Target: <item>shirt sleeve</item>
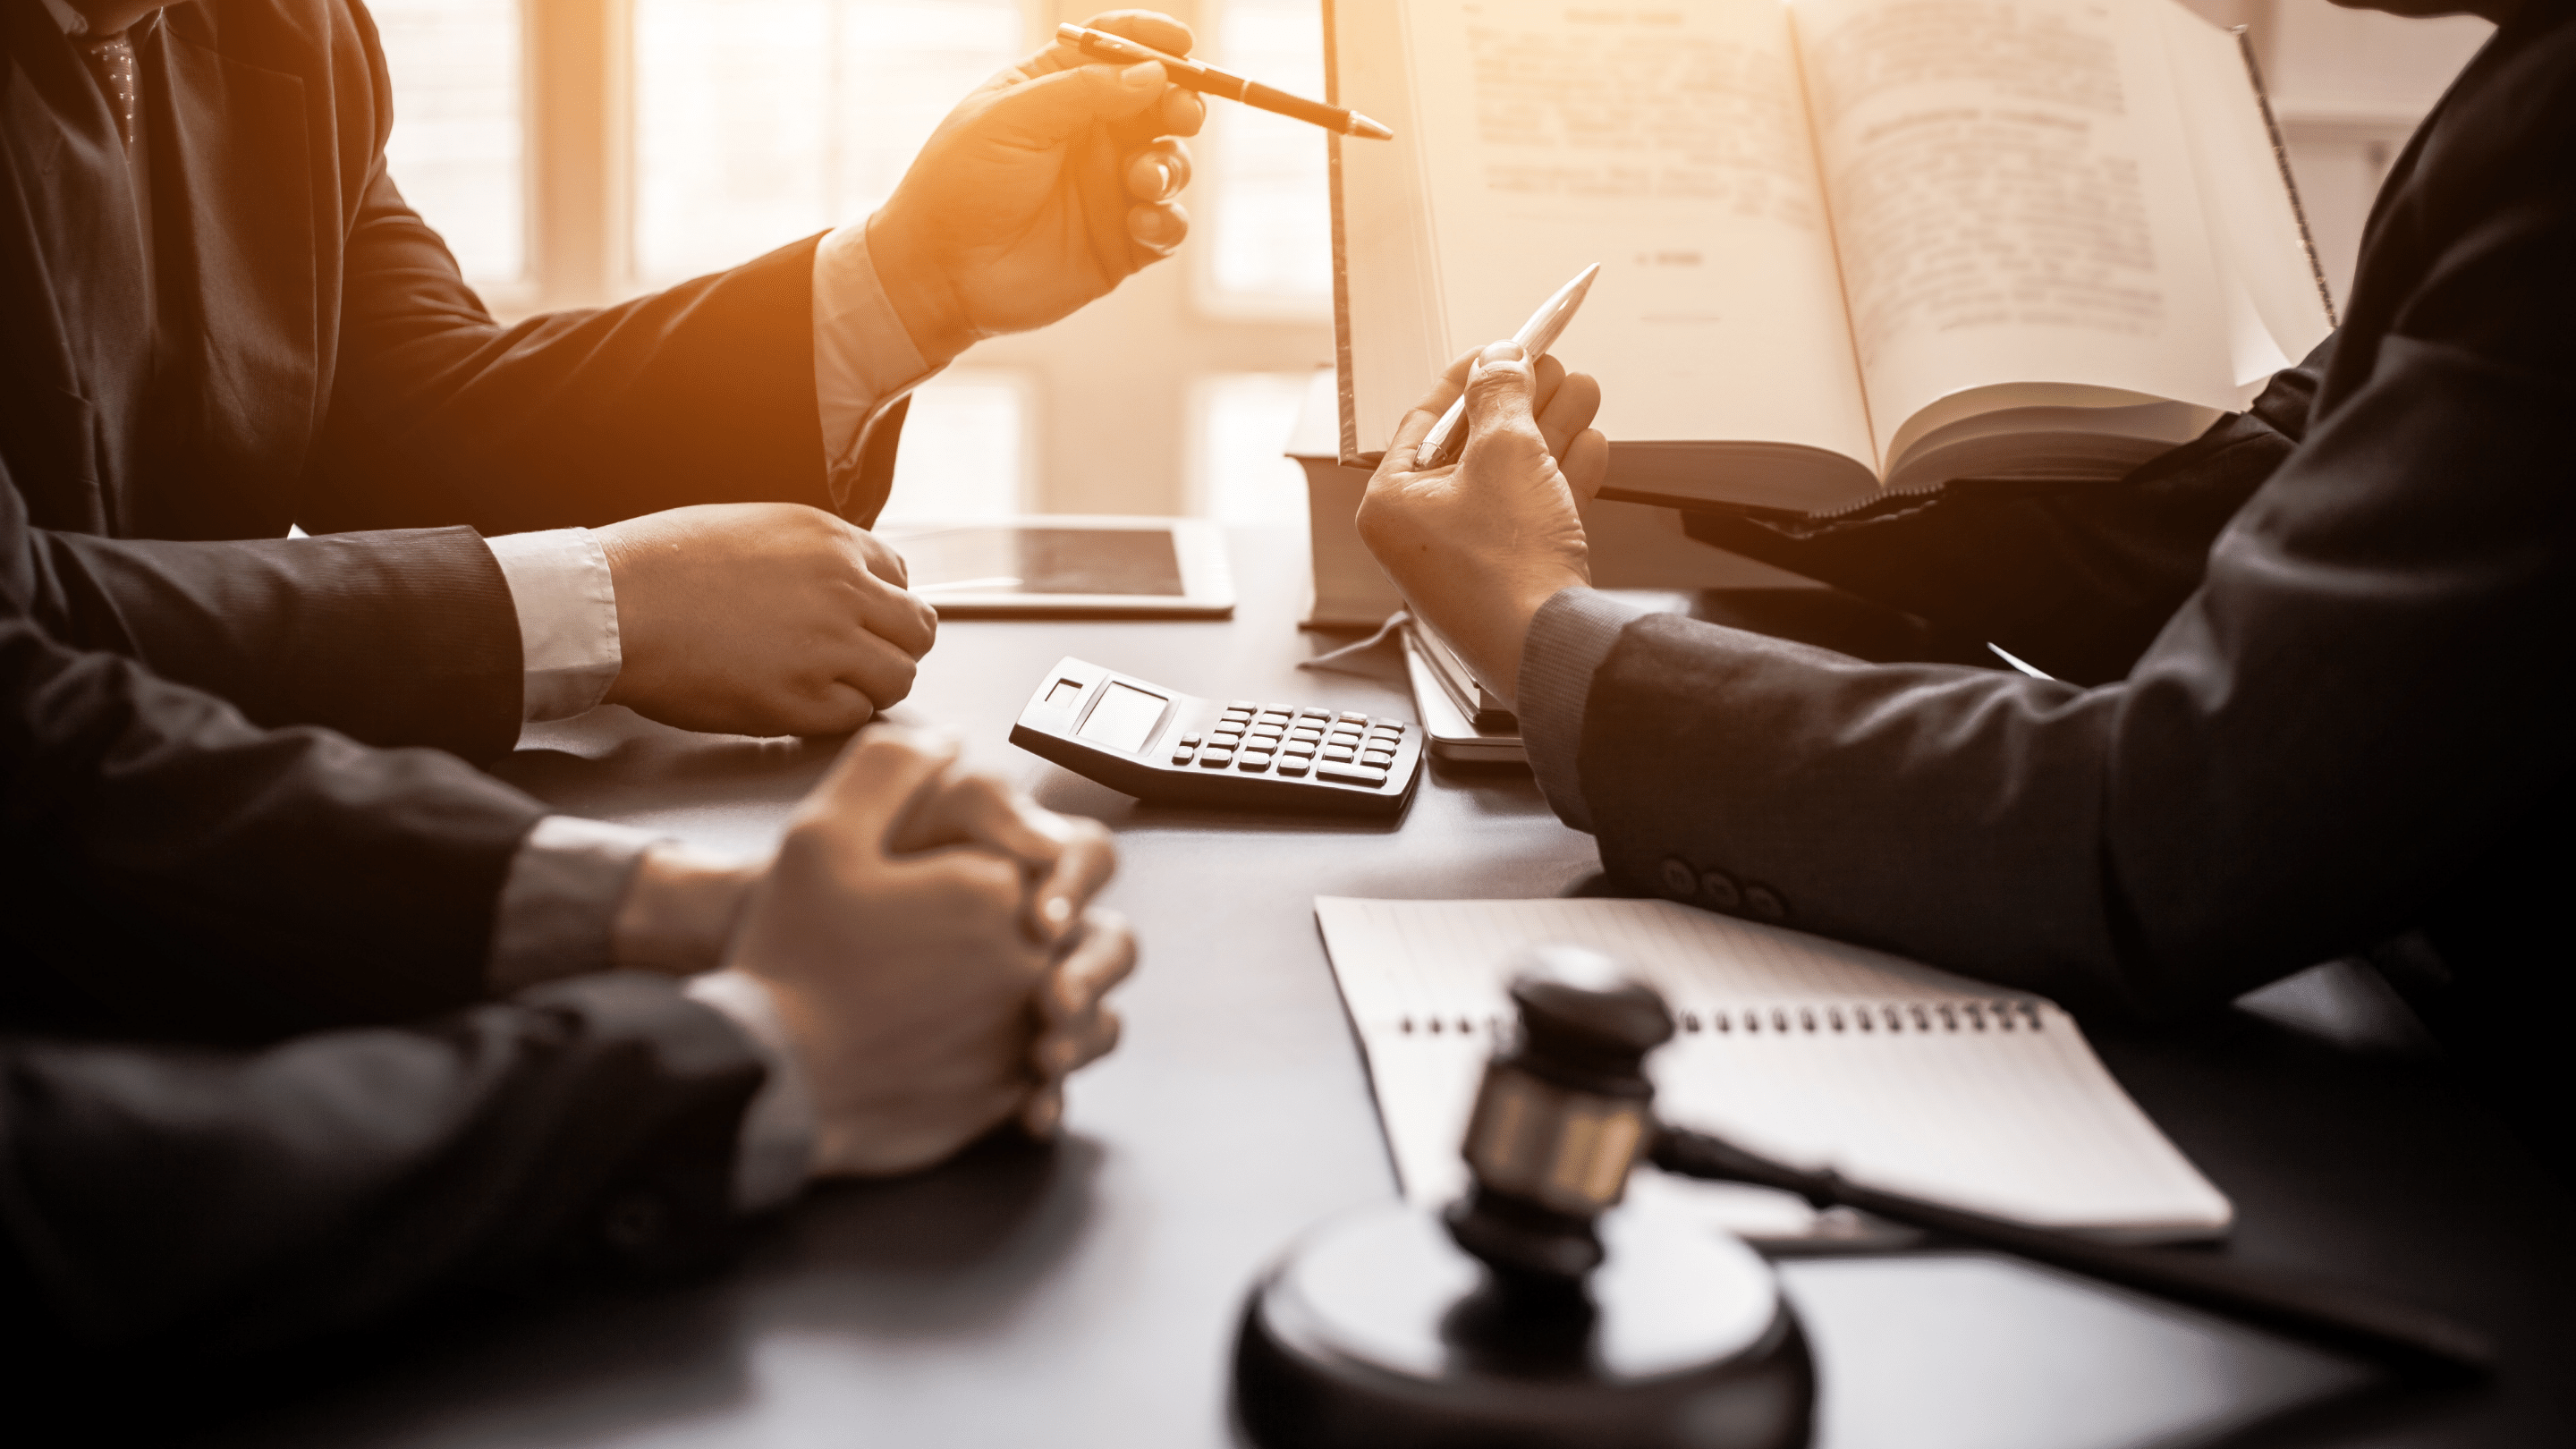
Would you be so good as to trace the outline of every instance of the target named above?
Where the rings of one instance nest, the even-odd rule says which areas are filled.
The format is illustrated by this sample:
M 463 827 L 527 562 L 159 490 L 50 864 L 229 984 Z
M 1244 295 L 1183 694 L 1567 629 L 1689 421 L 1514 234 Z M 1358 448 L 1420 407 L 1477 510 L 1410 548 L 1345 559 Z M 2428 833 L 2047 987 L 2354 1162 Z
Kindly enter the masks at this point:
M 520 630 L 524 676 L 522 719 L 533 721 L 566 718 L 599 705 L 622 667 L 622 649 L 613 579 L 601 544 L 589 528 L 569 528 L 498 536 L 486 541 L 509 587 Z
M 864 223 L 853 223 L 829 233 L 815 252 L 812 289 L 815 380 L 830 494 L 837 510 L 845 507 L 861 471 L 861 446 L 867 422 L 888 405 L 903 397 L 940 370 L 926 362 L 886 295 L 866 250 Z
M 749 1215 L 781 1207 L 800 1192 L 809 1178 L 818 1118 L 808 1080 L 790 1047 L 768 988 L 744 971 L 721 970 L 692 977 L 684 989 L 687 996 L 728 1016 L 755 1042 L 768 1070 L 766 1081 L 747 1109 L 738 1134 L 732 1191 L 735 1211 Z
M 1593 678 L 1616 644 L 1621 630 L 1643 612 L 1588 589 L 1568 588 L 1551 597 L 1534 617 L 1522 651 L 1516 705 L 1524 746 L 1534 775 L 1551 807 L 1568 825 L 1589 832 L 1594 828 L 1582 792 L 1578 763 L 1587 703 Z
M 626 826 L 557 814 L 540 820 L 514 857 L 498 907 L 489 977 L 494 995 L 508 995 L 554 979 L 618 969 L 611 948 L 612 923 L 646 850 L 668 837 Z M 746 1112 L 737 1140 L 732 1202 L 738 1211 L 749 1213 L 780 1207 L 802 1189 L 808 1175 L 817 1118 L 808 1084 L 790 1049 L 767 989 L 743 972 L 718 970 L 693 977 L 685 988 L 689 997 L 726 1015 L 755 1043 L 769 1074 Z

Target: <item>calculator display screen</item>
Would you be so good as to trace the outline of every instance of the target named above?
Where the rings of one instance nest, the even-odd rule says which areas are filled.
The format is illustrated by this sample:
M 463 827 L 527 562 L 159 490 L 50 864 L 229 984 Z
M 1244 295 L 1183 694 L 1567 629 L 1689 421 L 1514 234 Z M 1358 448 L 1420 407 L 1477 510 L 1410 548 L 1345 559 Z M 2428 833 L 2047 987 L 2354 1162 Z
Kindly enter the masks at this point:
M 1164 697 L 1112 681 L 1077 732 L 1080 738 L 1132 754 L 1142 749 L 1167 702 Z

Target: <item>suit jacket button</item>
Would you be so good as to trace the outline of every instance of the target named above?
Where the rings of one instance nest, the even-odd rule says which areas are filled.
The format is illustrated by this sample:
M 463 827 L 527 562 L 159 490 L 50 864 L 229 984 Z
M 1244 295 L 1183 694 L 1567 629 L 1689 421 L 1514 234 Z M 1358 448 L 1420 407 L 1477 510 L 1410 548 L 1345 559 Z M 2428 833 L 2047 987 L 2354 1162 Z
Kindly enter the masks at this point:
M 1699 875 L 1688 863 L 1677 857 L 1669 857 L 1662 863 L 1661 870 L 1663 882 L 1669 893 L 1677 897 L 1686 898 L 1697 894 Z
M 1743 903 L 1743 894 L 1734 880 L 1723 872 L 1711 870 L 1702 874 L 1700 881 L 1701 889 L 1712 906 L 1721 911 L 1736 911 Z
M 1742 891 L 1742 900 L 1746 913 L 1756 918 L 1769 921 L 1781 921 L 1787 919 L 1789 912 L 1786 902 L 1777 892 L 1766 886 L 1756 884 L 1745 886 Z

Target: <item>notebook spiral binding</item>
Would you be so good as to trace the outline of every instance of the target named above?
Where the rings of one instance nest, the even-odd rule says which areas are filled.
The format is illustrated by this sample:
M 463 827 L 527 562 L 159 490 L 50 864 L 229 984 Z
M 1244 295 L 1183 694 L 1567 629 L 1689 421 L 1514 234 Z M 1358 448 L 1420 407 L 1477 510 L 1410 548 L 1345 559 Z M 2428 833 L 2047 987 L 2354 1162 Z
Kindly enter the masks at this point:
M 2002 998 L 1967 1001 L 1808 1005 L 1776 1004 L 1728 1010 L 1685 1009 L 1676 1013 L 1678 1035 L 1713 1034 L 1778 1035 L 1852 1033 L 1877 1035 L 2042 1032 L 2045 1022 L 2036 1000 Z M 1510 1028 L 1510 1018 L 1489 1014 L 1481 1023 L 1472 1018 L 1404 1015 L 1397 1025 L 1401 1034 L 1483 1036 L 1499 1040 Z

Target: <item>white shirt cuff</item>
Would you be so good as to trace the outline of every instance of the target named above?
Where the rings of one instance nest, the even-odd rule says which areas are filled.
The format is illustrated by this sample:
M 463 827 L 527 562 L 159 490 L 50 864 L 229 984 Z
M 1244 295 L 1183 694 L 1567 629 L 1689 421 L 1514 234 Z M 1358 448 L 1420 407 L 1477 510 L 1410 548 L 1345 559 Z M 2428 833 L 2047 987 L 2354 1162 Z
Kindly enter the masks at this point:
M 816 250 L 811 286 L 816 387 L 830 495 L 840 509 L 857 481 L 864 427 L 884 407 L 907 394 L 939 371 L 925 360 L 894 309 L 869 258 L 863 222 L 843 226 L 828 234 Z
M 738 1213 L 757 1213 L 783 1205 L 801 1191 L 809 1176 L 818 1116 L 807 1079 L 791 1048 L 768 988 L 747 973 L 722 969 L 691 978 L 684 987 L 686 995 L 730 1017 L 758 1045 L 769 1071 L 765 1082 L 747 1110 L 739 1129 L 732 1202 Z
M 541 819 L 513 856 L 498 901 L 486 977 L 495 995 L 505 995 L 545 981 L 613 967 L 612 929 L 626 891 L 645 850 L 667 837 L 631 827 L 557 814 Z
M 486 541 L 510 588 L 520 628 L 523 654 L 523 719 L 531 721 L 565 718 L 598 706 L 615 680 L 623 663 L 613 579 L 602 546 L 590 529 L 571 528 L 498 536 Z

